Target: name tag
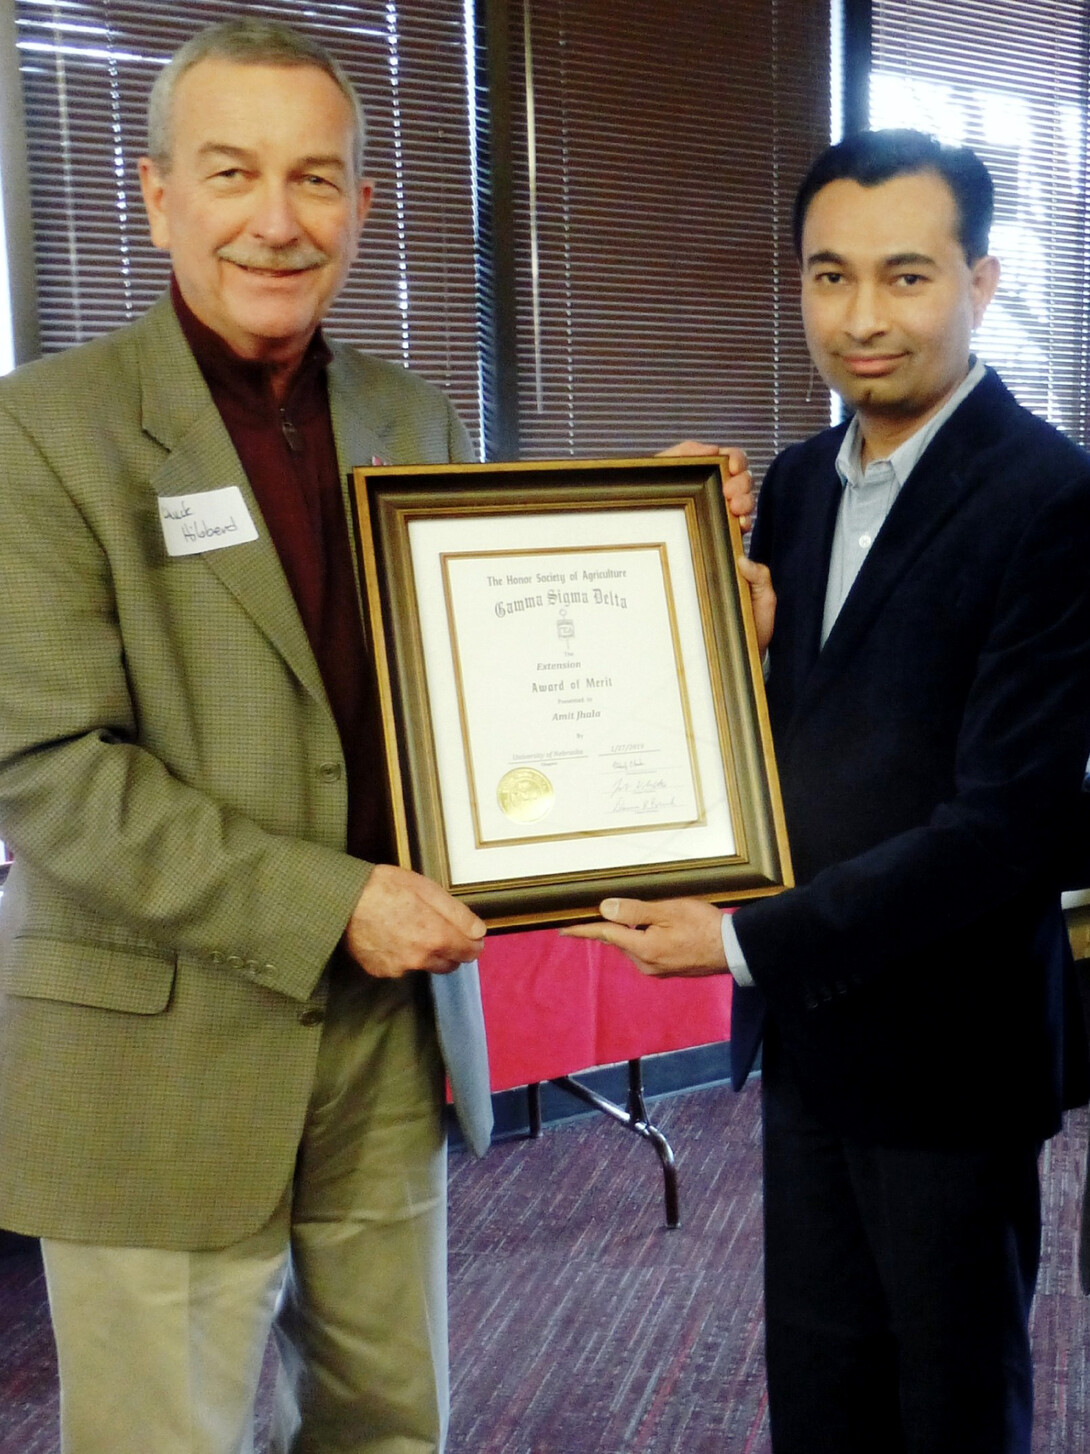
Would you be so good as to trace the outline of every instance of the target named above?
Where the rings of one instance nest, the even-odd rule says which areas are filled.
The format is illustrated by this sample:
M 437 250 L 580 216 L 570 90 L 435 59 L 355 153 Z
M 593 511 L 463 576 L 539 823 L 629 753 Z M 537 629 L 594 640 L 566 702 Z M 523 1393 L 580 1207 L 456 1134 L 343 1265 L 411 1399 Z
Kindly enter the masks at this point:
M 223 488 L 179 496 L 159 498 L 159 508 L 164 540 L 168 555 L 174 557 L 195 554 L 256 540 L 258 534 L 239 486 L 228 486 Z

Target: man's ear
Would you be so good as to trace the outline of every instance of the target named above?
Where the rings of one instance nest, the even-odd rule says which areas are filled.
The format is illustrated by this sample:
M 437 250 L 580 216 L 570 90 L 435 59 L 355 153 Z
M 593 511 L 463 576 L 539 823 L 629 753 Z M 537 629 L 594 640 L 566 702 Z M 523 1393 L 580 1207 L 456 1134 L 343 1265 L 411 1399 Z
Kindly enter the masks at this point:
M 166 182 L 159 167 L 149 156 L 139 158 L 138 167 L 142 194 L 148 218 L 151 237 L 154 246 L 162 250 L 169 250 L 169 228 L 163 202 Z
M 993 299 L 1000 280 L 1000 262 L 995 256 L 988 255 L 981 258 L 972 266 L 971 283 L 973 306 L 972 324 L 974 328 L 979 327 L 987 307 Z
M 374 180 L 364 177 L 357 183 L 357 226 L 362 228 L 369 214 L 373 199 L 375 187 Z

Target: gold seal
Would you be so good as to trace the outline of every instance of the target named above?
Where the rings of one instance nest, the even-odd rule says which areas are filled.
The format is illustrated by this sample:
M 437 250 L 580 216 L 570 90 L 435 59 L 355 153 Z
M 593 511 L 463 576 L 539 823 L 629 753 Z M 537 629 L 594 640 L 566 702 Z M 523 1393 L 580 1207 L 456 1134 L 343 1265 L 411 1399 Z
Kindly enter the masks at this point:
M 516 823 L 533 823 L 544 817 L 552 808 L 555 796 L 552 785 L 547 777 L 537 769 L 530 767 L 519 767 L 511 770 L 504 774 L 497 787 L 497 798 L 504 815 Z

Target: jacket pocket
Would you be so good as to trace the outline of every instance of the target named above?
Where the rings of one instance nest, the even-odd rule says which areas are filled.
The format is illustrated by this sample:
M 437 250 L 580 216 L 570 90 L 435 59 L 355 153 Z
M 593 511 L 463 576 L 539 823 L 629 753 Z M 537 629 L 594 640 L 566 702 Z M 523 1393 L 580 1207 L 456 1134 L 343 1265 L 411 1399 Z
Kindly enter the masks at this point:
M 172 952 L 151 947 L 137 948 L 56 939 L 37 935 L 20 935 L 7 945 L 0 964 L 0 989 L 11 995 L 59 1001 L 85 1006 L 148 1015 L 164 1012 L 170 1000 L 175 979 L 176 957 Z

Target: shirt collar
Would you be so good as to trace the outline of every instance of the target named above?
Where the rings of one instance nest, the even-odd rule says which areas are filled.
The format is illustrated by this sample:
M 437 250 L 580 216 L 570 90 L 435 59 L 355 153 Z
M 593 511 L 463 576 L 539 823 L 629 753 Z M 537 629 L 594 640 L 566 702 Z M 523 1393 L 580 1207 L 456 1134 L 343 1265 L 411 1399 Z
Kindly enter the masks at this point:
M 228 399 L 251 415 L 263 416 L 279 412 L 270 388 L 270 371 L 267 364 L 239 357 L 217 333 L 197 318 L 182 295 L 176 279 L 171 277 L 171 298 L 179 324 L 210 389 L 218 399 Z M 319 328 L 309 343 L 299 370 L 293 382 L 286 404 L 296 406 L 324 401 L 324 392 L 317 394 L 314 386 L 332 358 L 332 354 Z M 297 406 L 292 413 L 300 412 Z
M 939 411 L 888 456 L 888 461 L 872 461 L 867 470 L 873 465 L 887 463 L 894 475 L 899 486 L 903 486 L 933 437 L 985 376 L 986 368 L 982 361 L 972 356 L 969 373 Z M 862 440 L 857 414 L 851 420 L 836 459 L 836 468 L 842 485 L 863 485 L 867 474 L 861 465 Z

